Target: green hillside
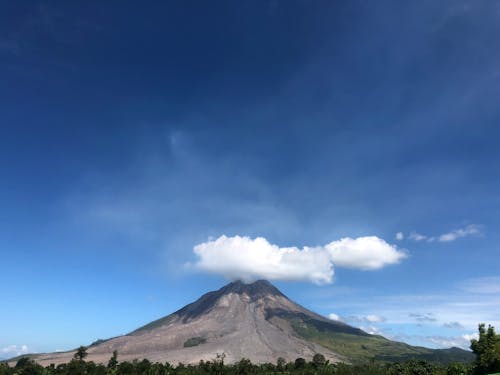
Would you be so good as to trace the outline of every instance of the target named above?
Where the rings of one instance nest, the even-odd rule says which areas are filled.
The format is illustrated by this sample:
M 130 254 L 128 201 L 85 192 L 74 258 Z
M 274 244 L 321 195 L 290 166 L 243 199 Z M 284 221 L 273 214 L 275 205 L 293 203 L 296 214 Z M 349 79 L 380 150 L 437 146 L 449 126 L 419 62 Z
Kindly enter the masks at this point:
M 470 352 L 458 348 L 444 349 L 432 349 L 410 345 L 403 343 L 389 340 L 381 336 L 375 335 L 346 333 L 339 330 L 339 326 L 315 319 L 310 318 L 302 314 L 298 314 L 294 316 L 281 316 L 288 321 L 299 336 L 305 339 L 316 343 L 334 351 L 346 357 L 354 363 L 359 363 L 373 360 L 386 362 L 399 361 L 403 361 L 409 359 L 425 360 L 436 363 L 470 362 L 474 359 L 474 355 Z

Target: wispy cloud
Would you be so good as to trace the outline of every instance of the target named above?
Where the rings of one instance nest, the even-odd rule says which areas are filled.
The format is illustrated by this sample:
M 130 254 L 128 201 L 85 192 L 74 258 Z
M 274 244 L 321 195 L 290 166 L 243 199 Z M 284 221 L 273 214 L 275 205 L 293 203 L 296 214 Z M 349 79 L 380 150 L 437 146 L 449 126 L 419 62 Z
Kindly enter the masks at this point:
M 414 231 L 413 231 L 409 234 L 408 238 L 415 241 L 423 241 L 429 238 L 425 235 L 420 234 Z
M 364 298 L 360 295 L 361 291 L 355 291 L 351 298 L 346 297 L 341 301 L 336 300 L 330 304 L 321 305 L 323 309 L 333 309 L 331 317 L 359 327 L 368 331 L 377 333 L 394 340 L 403 341 L 413 345 L 420 345 L 439 348 L 455 346 L 468 349 L 470 345 L 470 339 L 476 337 L 478 323 L 484 322 L 500 328 L 500 320 L 497 313 L 500 309 L 500 276 L 491 276 L 464 280 L 445 292 L 437 292 L 428 294 L 386 295 L 372 295 L 368 298 Z M 383 321 L 375 322 L 369 322 L 362 317 L 374 316 L 383 317 Z M 345 312 L 354 311 L 361 314 L 357 315 L 351 315 Z
M 441 242 L 446 242 L 455 241 L 456 239 L 472 235 L 476 235 L 480 234 L 480 230 L 478 226 L 473 224 L 472 224 L 463 228 L 457 229 L 441 235 L 437 238 Z
M 444 327 L 452 329 L 464 329 L 465 327 L 461 324 L 460 323 L 455 321 L 456 322 L 447 322 L 443 324 Z
M 469 279 L 458 284 L 459 288 L 467 292 L 473 293 L 484 294 L 500 294 L 500 276 L 491 276 L 487 277 L 484 277 Z
M 381 323 L 386 321 L 386 318 L 382 316 L 373 314 L 368 314 L 370 315 L 363 315 L 365 316 L 359 315 L 351 315 L 344 318 L 344 320 L 349 322 L 356 323 L 370 323 L 372 324 L 377 323 Z
M 333 282 L 334 266 L 364 270 L 376 270 L 392 264 L 398 263 L 407 256 L 405 252 L 377 237 L 344 238 L 329 243 L 323 246 L 311 247 L 282 247 L 269 243 L 265 238 L 259 237 L 254 239 L 240 236 L 228 237 L 224 235 L 216 239 L 199 244 L 194 247 L 194 253 L 198 258 L 193 267 L 197 269 L 222 275 L 231 279 L 241 279 L 247 281 L 263 278 L 274 280 L 297 280 L 308 281 L 318 284 L 325 284 Z
M 413 241 L 420 242 L 424 241 L 429 242 L 439 241 L 440 242 L 451 242 L 461 238 L 473 235 L 481 235 L 481 227 L 475 224 L 471 224 L 461 228 L 456 229 L 445 233 L 434 236 L 430 236 L 425 234 L 420 233 L 416 231 L 411 231 L 407 236 L 402 232 L 398 232 L 396 235 L 396 239 L 401 241 L 406 238 Z
M 24 354 L 27 354 L 29 349 L 27 345 L 10 345 L 0 349 L 0 355 L 5 358 L 15 357 L 16 356 Z
M 435 318 L 433 313 L 422 313 L 424 314 L 418 313 L 410 313 L 409 316 L 419 322 L 434 322 L 438 320 Z
M 372 314 L 364 315 L 358 315 L 340 316 L 335 313 L 331 313 L 328 315 L 329 319 L 339 321 L 355 324 L 365 323 L 372 324 L 382 323 L 386 321 L 386 318 L 382 316 Z

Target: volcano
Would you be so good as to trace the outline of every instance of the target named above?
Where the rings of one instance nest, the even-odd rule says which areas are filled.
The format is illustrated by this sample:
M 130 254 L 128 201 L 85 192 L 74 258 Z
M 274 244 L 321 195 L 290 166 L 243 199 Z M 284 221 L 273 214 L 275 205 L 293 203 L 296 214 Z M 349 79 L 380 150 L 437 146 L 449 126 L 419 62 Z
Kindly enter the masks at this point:
M 232 282 L 218 290 L 207 293 L 194 302 L 171 314 L 150 323 L 126 335 L 96 342 L 89 347 L 87 360 L 105 363 L 116 349 L 120 360 L 147 359 L 154 362 L 197 363 L 201 360 L 212 360 L 223 354 L 226 363 L 231 363 L 247 357 L 254 363 L 275 362 L 280 356 L 289 362 L 299 357 L 309 360 L 318 352 L 332 362 L 354 362 L 366 360 L 401 360 L 409 358 L 425 359 L 443 362 L 466 361 L 472 359 L 472 354 L 457 348 L 438 350 L 412 346 L 367 333 L 362 330 L 338 321 L 333 321 L 311 311 L 290 300 L 268 281 L 262 280 L 247 284 L 240 281 Z M 63 363 L 70 361 L 75 352 L 69 352 L 37 355 L 34 359 L 43 365 Z

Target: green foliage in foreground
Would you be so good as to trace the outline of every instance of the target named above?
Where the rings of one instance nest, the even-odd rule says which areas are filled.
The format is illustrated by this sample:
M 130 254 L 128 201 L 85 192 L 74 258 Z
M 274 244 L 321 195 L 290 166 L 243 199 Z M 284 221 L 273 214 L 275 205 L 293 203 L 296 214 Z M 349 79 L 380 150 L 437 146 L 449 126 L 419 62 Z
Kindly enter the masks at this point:
M 219 356 L 212 361 L 202 361 L 197 365 L 186 365 L 180 364 L 175 367 L 168 363 L 152 363 L 147 360 L 117 363 L 115 353 L 106 366 L 89 361 L 89 362 L 75 358 L 69 363 L 56 366 L 52 365 L 43 367 L 27 357 L 19 359 L 15 367 L 10 367 L 5 363 L 0 363 L 0 375 L 137 375 L 250 375 L 254 374 L 285 375 L 434 375 L 473 375 L 473 366 L 462 364 L 453 364 L 446 366 L 438 366 L 425 361 L 414 360 L 398 363 L 351 365 L 342 363 L 330 364 L 321 354 L 317 354 L 310 363 L 298 357 L 295 361 L 287 363 L 280 357 L 275 365 L 270 363 L 257 365 L 247 359 L 243 359 L 234 364 L 228 365 L 224 363 L 224 356 Z
M 491 374 L 500 372 L 500 335 L 496 334 L 494 328 L 490 325 L 487 330 L 484 324 L 479 324 L 479 338 L 471 340 L 471 348 L 475 355 L 476 353 L 475 369 L 474 373 L 479 375 L 483 374 Z
M 115 351 L 108 362 L 107 366 L 90 361 L 86 363 L 87 347 L 81 347 L 76 351 L 73 360 L 66 364 L 43 367 L 35 362 L 31 356 L 26 356 L 19 358 L 15 366 L 11 367 L 5 362 L 0 362 L 0 375 L 153 375 L 250 375 L 254 374 L 285 375 L 459 375 L 485 375 L 500 372 L 500 336 L 495 333 L 494 327 L 490 326 L 486 329 L 484 324 L 479 324 L 479 338 L 471 340 L 471 348 L 477 359 L 472 363 L 451 363 L 446 365 L 433 363 L 422 359 L 414 359 L 397 362 L 386 362 L 376 361 L 373 357 L 364 363 L 347 364 L 343 363 L 331 364 L 320 354 L 316 354 L 310 363 L 301 357 L 288 363 L 282 358 L 278 358 L 276 364 L 270 363 L 257 365 L 245 358 L 234 364 L 228 365 L 224 363 L 224 354 L 218 356 L 212 361 L 200 361 L 198 365 L 187 365 L 179 364 L 175 366 L 168 363 L 152 363 L 146 359 L 141 361 L 123 362 L 118 362 L 118 353 Z M 312 332 L 305 330 L 302 335 L 307 335 L 315 334 L 316 340 L 322 333 L 318 330 Z M 345 345 L 352 350 L 356 349 L 355 343 Z M 376 346 L 379 338 L 375 337 L 374 341 Z M 304 329 L 303 323 L 297 330 Z

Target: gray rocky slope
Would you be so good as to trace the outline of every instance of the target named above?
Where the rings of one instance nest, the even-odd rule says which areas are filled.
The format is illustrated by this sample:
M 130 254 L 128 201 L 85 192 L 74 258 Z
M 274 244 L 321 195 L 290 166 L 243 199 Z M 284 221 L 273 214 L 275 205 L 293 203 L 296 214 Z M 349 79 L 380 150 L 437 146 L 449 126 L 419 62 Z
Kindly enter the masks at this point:
M 267 281 L 262 280 L 249 284 L 245 284 L 239 281 L 230 283 L 219 290 L 205 294 L 201 298 L 170 315 L 153 322 L 126 335 L 103 341 L 88 348 L 88 360 L 104 363 L 109 359 L 113 351 L 117 349 L 120 361 L 146 358 L 152 361 L 176 363 L 197 363 L 201 360 L 212 360 L 224 352 L 225 362 L 229 363 L 248 357 L 253 363 L 276 362 L 278 356 L 290 361 L 300 357 L 310 360 L 315 353 L 321 353 L 331 361 L 343 360 L 341 356 L 315 343 L 307 341 L 296 334 L 290 323 L 294 317 L 307 318 L 328 326 L 338 332 L 361 336 L 368 335 L 364 332 L 340 322 L 334 322 L 312 312 L 293 302 Z M 74 351 L 60 353 L 44 354 L 35 359 L 43 365 L 67 362 L 73 357 Z

